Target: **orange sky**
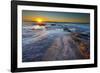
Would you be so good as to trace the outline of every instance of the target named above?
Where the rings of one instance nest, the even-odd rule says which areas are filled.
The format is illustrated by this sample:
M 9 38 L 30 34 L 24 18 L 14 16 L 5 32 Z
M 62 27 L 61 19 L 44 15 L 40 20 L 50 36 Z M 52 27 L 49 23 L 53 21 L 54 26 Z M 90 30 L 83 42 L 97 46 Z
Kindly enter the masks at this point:
M 23 13 L 22 20 L 25 21 L 30 21 L 37 22 L 38 18 L 39 19 L 43 22 L 70 22 L 83 23 L 89 23 L 90 21 L 89 14 L 79 13 L 71 13 L 57 12 L 51 12 L 37 11 L 28 11 L 27 10 L 23 11 Z
M 76 18 L 75 20 L 75 18 L 71 18 L 61 19 L 50 19 L 46 17 L 40 17 L 42 16 L 37 17 L 27 16 L 23 16 L 22 20 L 23 18 L 23 21 L 30 21 L 37 22 L 37 19 L 40 19 L 44 22 L 76 22 L 83 23 L 87 23 L 89 21 L 86 19 L 80 19 Z

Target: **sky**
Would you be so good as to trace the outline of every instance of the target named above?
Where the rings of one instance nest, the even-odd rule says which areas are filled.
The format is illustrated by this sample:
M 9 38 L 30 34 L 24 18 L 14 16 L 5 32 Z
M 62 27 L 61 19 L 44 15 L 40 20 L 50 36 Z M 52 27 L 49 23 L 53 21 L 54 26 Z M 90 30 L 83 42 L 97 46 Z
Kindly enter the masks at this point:
M 50 12 L 46 11 L 35 11 L 23 10 L 22 13 L 22 20 L 25 21 L 30 21 L 37 22 L 35 21 L 49 22 L 65 22 L 78 23 L 90 23 L 90 14 L 86 13 L 78 13 L 64 12 L 52 12 L 48 11 Z

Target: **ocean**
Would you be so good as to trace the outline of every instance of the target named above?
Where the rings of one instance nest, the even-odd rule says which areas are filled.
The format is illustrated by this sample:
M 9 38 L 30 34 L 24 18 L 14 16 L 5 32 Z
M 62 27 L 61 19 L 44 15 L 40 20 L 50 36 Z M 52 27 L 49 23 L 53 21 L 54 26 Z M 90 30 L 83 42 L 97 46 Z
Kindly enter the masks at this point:
M 84 55 L 79 51 L 76 44 L 72 44 L 73 42 L 73 40 L 71 36 L 72 36 L 71 33 L 72 33 L 83 34 L 78 37 L 82 39 L 83 42 L 85 39 L 85 42 L 90 41 L 90 24 L 73 23 L 46 23 L 44 27 L 46 28 L 36 29 L 32 28 L 36 26 L 37 25 L 33 22 L 26 22 L 28 23 L 23 23 L 22 28 L 22 61 L 24 62 L 28 62 L 45 61 L 49 61 L 66 60 L 70 60 L 85 59 Z M 89 49 L 88 52 L 90 51 Z

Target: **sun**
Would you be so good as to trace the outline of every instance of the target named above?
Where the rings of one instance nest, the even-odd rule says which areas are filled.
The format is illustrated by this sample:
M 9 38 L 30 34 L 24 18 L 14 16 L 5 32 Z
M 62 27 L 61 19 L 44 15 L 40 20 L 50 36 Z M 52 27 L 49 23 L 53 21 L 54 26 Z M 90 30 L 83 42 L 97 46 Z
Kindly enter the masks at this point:
M 48 19 L 45 17 L 39 16 L 37 17 L 33 17 L 32 19 L 37 25 L 41 26 L 45 26 L 46 22 Z
M 43 19 L 42 18 L 38 18 L 36 19 L 37 23 L 42 23 L 43 21 Z
M 45 25 L 44 20 L 43 18 L 36 18 L 36 20 L 35 20 L 37 25 L 42 26 L 44 26 Z

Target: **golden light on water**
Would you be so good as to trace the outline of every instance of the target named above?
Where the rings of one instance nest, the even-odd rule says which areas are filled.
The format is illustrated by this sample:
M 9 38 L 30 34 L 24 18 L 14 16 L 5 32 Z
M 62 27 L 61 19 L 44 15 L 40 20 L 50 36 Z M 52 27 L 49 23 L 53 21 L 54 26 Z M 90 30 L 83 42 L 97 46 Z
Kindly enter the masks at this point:
M 42 26 L 37 25 L 33 26 L 33 29 L 45 29 L 45 26 Z

